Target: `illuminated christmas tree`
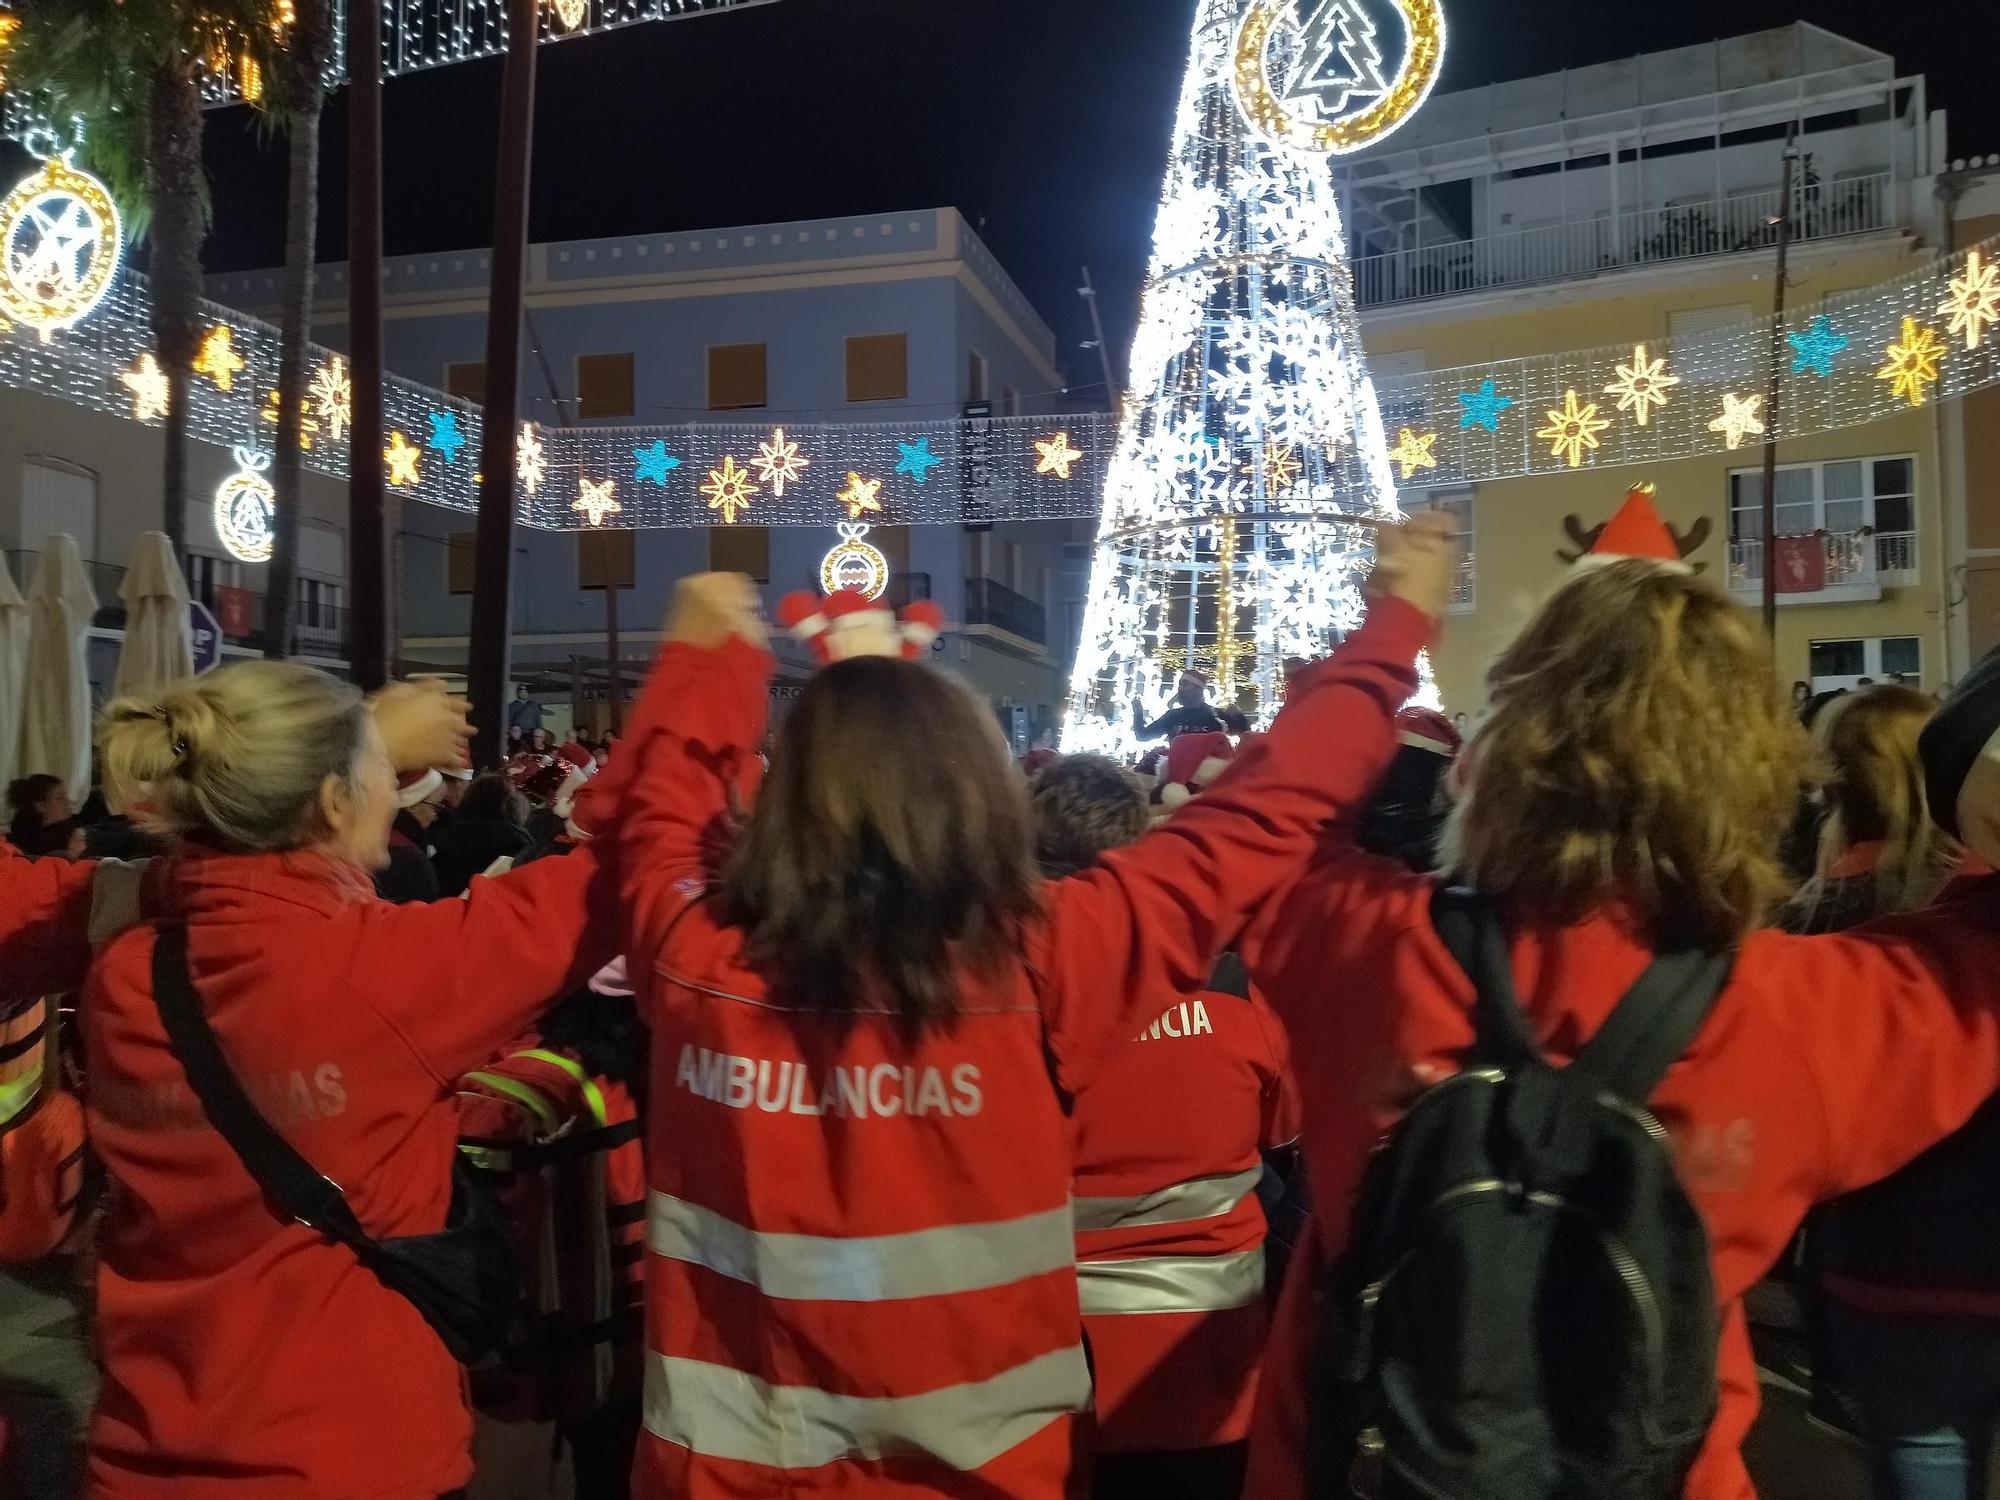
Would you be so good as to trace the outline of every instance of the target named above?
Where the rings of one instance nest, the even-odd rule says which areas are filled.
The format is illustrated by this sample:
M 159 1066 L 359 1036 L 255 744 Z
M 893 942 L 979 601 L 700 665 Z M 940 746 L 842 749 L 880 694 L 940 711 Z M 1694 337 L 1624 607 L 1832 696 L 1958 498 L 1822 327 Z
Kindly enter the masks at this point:
M 1197 668 L 1213 681 L 1212 700 L 1265 721 L 1280 702 L 1285 658 L 1322 656 L 1359 619 L 1375 521 L 1397 515 L 1396 492 L 1375 394 L 1367 374 L 1327 152 L 1354 150 L 1395 128 L 1421 101 L 1435 78 L 1444 35 L 1435 0 L 1200 0 L 1130 368 L 1130 396 L 1107 484 L 1086 617 L 1067 710 L 1065 749 L 1116 753 L 1131 747 L 1135 702 L 1155 713 L 1180 671 Z

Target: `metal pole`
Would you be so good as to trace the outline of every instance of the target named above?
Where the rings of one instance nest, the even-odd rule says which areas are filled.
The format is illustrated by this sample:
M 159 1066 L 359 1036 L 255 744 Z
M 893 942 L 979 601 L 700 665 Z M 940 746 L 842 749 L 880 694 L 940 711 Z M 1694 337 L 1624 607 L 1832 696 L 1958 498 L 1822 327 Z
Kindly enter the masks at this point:
M 365 689 L 380 687 L 388 678 L 387 574 L 382 457 L 383 446 L 381 12 L 379 0 L 354 0 L 348 9 L 347 62 L 349 77 L 349 306 L 352 407 L 350 427 L 350 511 L 351 663 L 354 680 Z
M 1082 269 L 1083 283 L 1080 293 L 1089 309 L 1093 330 L 1094 341 L 1100 358 L 1106 392 L 1107 409 L 1113 412 L 1119 411 L 1120 395 L 1114 377 L 1098 303 L 1098 296 L 1089 266 Z
M 1763 457 L 1762 521 L 1763 525 L 1763 625 L 1775 653 L 1777 610 L 1776 536 L 1775 531 L 1775 484 L 1779 407 L 1782 385 L 1782 352 L 1785 342 L 1784 321 L 1794 175 L 1799 156 L 1795 126 L 1789 129 L 1783 164 L 1772 328 L 1765 412 L 1766 434 Z
M 504 727 L 510 662 L 512 534 L 515 502 L 517 413 L 538 23 L 538 0 L 508 0 L 509 37 L 502 87 L 498 173 L 496 178 L 481 462 L 482 484 L 476 530 L 475 583 L 468 661 L 468 689 L 474 708 L 474 762 L 483 769 L 497 766 L 505 757 Z

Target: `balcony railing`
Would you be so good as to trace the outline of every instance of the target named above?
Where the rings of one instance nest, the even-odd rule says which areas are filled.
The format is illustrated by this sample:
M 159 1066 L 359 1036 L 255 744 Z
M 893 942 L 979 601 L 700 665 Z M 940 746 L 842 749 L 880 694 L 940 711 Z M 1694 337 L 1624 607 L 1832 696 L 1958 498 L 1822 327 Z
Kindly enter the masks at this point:
M 1825 559 L 1824 581 L 1819 589 L 1786 591 L 1781 588 L 1779 598 L 1803 602 L 1833 594 L 1878 591 L 1883 584 L 1900 584 L 1914 581 L 1919 558 L 1918 540 L 1914 532 L 1882 533 L 1867 529 L 1857 531 L 1820 533 Z M 1763 539 L 1751 536 L 1730 541 L 1729 587 L 1736 593 L 1761 594 L 1764 562 Z
M 1629 267 L 1748 251 L 1776 245 L 1781 191 L 1775 190 L 1642 210 L 1354 258 L 1358 305 L 1373 307 L 1588 276 Z M 1794 192 L 1792 238 L 1814 240 L 1878 231 L 1893 226 L 1897 214 L 1894 177 L 1886 173 L 1817 184 Z
M 966 580 L 965 624 L 993 627 L 1038 645 L 1046 644 L 1046 613 L 1044 606 L 1019 594 L 991 578 L 971 578 Z

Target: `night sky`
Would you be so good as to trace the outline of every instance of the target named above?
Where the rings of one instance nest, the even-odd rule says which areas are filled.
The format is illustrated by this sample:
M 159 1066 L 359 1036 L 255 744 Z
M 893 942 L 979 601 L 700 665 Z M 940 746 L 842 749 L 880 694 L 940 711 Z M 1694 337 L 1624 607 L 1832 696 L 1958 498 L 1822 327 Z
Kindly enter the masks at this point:
M 545 46 L 541 54 L 531 234 L 544 241 L 953 205 L 965 211 L 1058 333 L 1079 389 L 1099 380 L 1075 286 L 1083 263 L 1095 272 L 1120 364 L 1133 319 L 1194 0 L 782 0 L 766 7 Z M 2000 49 L 2000 8 L 1985 0 L 1690 0 L 1684 3 L 1445 0 L 1452 31 L 1441 90 L 1468 87 L 1807 19 L 1894 55 L 1902 72 L 1928 74 L 1931 105 L 1950 111 L 1950 155 L 2000 154 L 2000 97 L 1991 77 Z M 499 64 L 467 63 L 388 84 L 387 248 L 391 254 L 484 246 L 489 239 Z M 207 262 L 218 271 L 280 262 L 285 153 L 239 110 L 211 117 L 207 146 L 217 214 Z M 328 111 L 320 254 L 344 257 L 345 96 Z

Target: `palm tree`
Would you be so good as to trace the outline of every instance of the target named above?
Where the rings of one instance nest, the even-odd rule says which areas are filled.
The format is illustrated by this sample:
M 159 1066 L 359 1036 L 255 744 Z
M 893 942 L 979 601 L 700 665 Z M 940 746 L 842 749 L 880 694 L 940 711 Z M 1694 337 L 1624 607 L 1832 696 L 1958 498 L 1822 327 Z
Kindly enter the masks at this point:
M 124 210 L 134 237 L 150 240 L 151 320 L 157 358 L 170 383 L 164 422 L 163 525 L 178 554 L 185 552 L 189 392 L 202 335 L 202 248 L 210 210 L 202 164 L 202 79 L 212 71 L 237 70 L 258 80 L 279 61 L 271 0 L 27 0 L 16 9 L 23 23 L 12 53 L 13 86 L 38 95 L 37 104 L 59 125 L 74 120 L 82 127 L 82 161 L 99 174 Z

